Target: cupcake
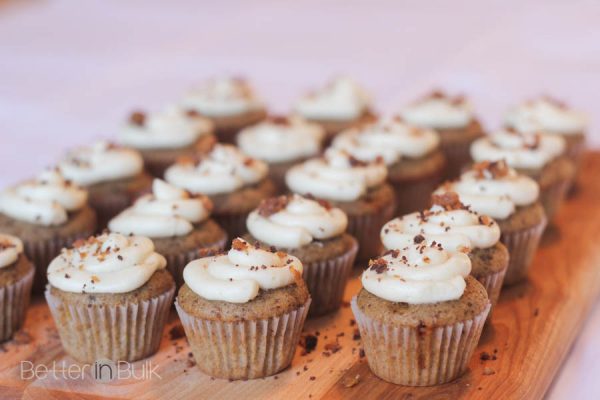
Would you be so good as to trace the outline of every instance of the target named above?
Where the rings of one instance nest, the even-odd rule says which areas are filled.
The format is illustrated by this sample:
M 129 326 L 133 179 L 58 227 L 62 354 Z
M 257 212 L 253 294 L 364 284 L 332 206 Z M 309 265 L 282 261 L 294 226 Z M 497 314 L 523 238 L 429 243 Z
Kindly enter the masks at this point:
M 144 236 L 152 239 L 157 252 L 166 258 L 168 267 L 179 288 L 183 283 L 183 268 L 191 261 L 197 258 L 205 251 L 219 251 L 224 248 L 227 238 L 225 231 L 215 222 L 209 218 L 213 205 L 209 198 L 203 195 L 193 195 L 186 191 L 175 187 L 159 179 L 154 179 L 151 193 L 138 198 L 132 207 L 128 208 L 119 214 L 109 222 L 108 227 L 110 231 L 128 235 Z
M 547 222 L 544 210 L 539 200 L 539 185 L 532 179 L 517 172 L 508 166 L 504 160 L 493 162 L 486 161 L 475 164 L 472 168 L 461 175 L 460 179 L 446 183 L 436 191 L 436 195 L 452 192 L 458 193 L 461 202 L 477 213 L 490 216 L 497 222 L 501 232 L 501 242 L 507 247 L 510 257 L 507 271 L 504 280 L 504 285 L 515 283 L 525 278 Z
M 64 176 L 69 180 L 87 189 L 89 193 L 89 203 L 96 211 L 98 215 L 98 230 L 104 229 L 111 218 L 130 205 L 135 198 L 151 187 L 152 178 L 143 169 L 143 159 L 137 151 L 127 148 L 118 146 L 105 141 L 99 141 L 88 147 L 81 147 L 70 150 L 58 164 Z
M 296 195 L 273 197 L 262 201 L 259 207 L 248 215 L 247 224 L 249 234 L 245 237 L 250 243 L 257 244 L 262 248 L 285 252 L 296 257 L 302 262 L 304 279 L 311 295 L 312 301 L 309 316 L 320 316 L 339 309 L 348 277 L 352 269 L 358 248 L 357 240 L 345 232 L 348 221 L 346 215 L 341 209 L 332 207 L 328 202 L 315 200 Z
M 272 118 L 253 126 L 243 129 L 237 137 L 237 142 L 240 149 L 246 154 L 269 164 L 269 175 L 280 193 L 286 191 L 285 180 L 285 175 L 288 169 L 295 164 L 320 153 L 324 136 L 324 131 L 319 125 L 307 122 L 297 116 L 289 118 Z
M 468 100 L 462 96 L 451 97 L 439 91 L 435 91 L 427 96 L 409 105 L 401 111 L 401 116 L 406 122 L 418 126 L 434 129 L 440 134 L 441 147 L 447 159 L 446 173 L 445 178 L 455 178 L 460 174 L 461 168 L 470 162 L 469 147 L 474 140 L 484 135 L 482 126 L 474 115 L 472 106 Z
M 88 196 L 87 191 L 64 179 L 58 169 L 46 169 L 38 177 L 18 184 L 0 192 L 0 232 L 16 236 L 23 242 L 24 253 L 34 264 L 36 271 L 34 282 L 34 291 L 39 292 L 44 288 L 46 281 L 46 268 L 52 259 L 59 254 L 61 249 L 79 238 L 86 237 L 94 233 L 96 229 L 96 212 L 87 204 Z
M 286 184 L 292 192 L 302 195 L 310 195 L 320 199 L 330 201 L 333 207 L 340 208 L 348 217 L 348 225 L 347 232 L 359 241 L 358 260 L 364 260 L 379 254 L 381 250 L 381 244 L 378 233 L 383 224 L 392 217 L 395 207 L 395 195 L 391 186 L 386 183 L 387 169 L 382 160 L 378 159 L 372 162 L 365 162 L 358 160 L 345 151 L 329 147 L 325 152 L 323 157 L 311 159 L 291 168 L 286 175 Z
M 490 308 L 490 303 L 484 287 L 469 274 L 471 262 L 468 256 L 461 252 L 450 252 L 438 243 L 429 244 L 415 236 L 411 243 L 370 262 L 361 279 L 363 287 L 352 300 L 351 306 L 358 325 L 366 357 L 371 371 L 381 379 L 396 384 L 412 386 L 422 386 L 439 385 L 456 379 L 466 371 L 470 359 L 477 345 Z
M 471 156 L 475 162 L 505 160 L 508 165 L 519 172 L 536 180 L 540 187 L 540 200 L 544 208 L 548 221 L 552 221 L 564 199 L 569 186 L 574 176 L 575 168 L 571 160 L 564 156 L 565 142 L 561 136 L 538 133 L 525 133 L 506 128 L 474 142 L 471 148 Z
M 307 289 L 301 277 L 303 265 L 297 258 L 282 252 L 272 252 L 252 246 L 244 240 L 238 238 L 233 241 L 231 250 L 226 254 L 198 259 L 188 264 L 184 270 L 184 284 L 177 296 L 176 307 L 198 367 L 205 373 L 213 377 L 235 380 L 240 379 L 255 379 L 275 374 L 289 366 L 295 352 L 311 300 Z
M 397 208 L 397 213 L 403 214 L 418 210 L 428 203 L 431 192 L 441 183 L 446 163 L 444 155 L 439 146 L 440 141 L 439 136 L 434 130 L 419 128 L 406 124 L 398 116 L 388 120 L 382 120 L 345 131 L 337 136 L 334 140 L 332 146 L 347 151 L 360 161 L 374 161 L 380 156 L 388 167 L 388 180 L 396 192 Z
M 152 241 L 146 237 L 104 234 L 75 242 L 72 248 L 66 249 L 48 265 L 48 284 L 45 295 L 64 349 L 68 355 L 83 363 L 93 363 L 98 360 L 105 360 L 133 362 L 150 356 L 158 350 L 164 326 L 169 313 L 176 285 L 166 268 L 166 259 L 155 251 Z
M 210 149 L 194 158 L 181 160 L 166 170 L 165 177 L 166 181 L 177 187 L 185 189 L 194 194 L 204 194 L 210 197 L 214 205 L 213 215 L 218 224 L 223 227 L 230 237 L 237 237 L 246 232 L 245 223 L 248 214 L 259 205 L 261 200 L 272 196 L 277 192 L 275 186 L 268 176 L 268 165 L 262 161 L 250 158 L 233 145 L 216 143 Z
M 14 333 L 20 329 L 25 319 L 26 310 L 29 304 L 34 274 L 34 267 L 23 252 L 24 248 L 22 241 L 18 238 L 14 236 L 0 233 L 0 343 L 12 338 Z
M 223 77 L 206 81 L 202 86 L 188 93 L 182 102 L 182 106 L 188 110 L 192 110 L 208 118 L 214 123 L 215 131 L 220 142 L 235 143 L 236 134 L 242 129 L 259 122 L 266 117 L 266 108 L 262 100 L 258 98 L 251 86 L 242 78 L 227 78 Z
M 138 150 L 143 158 L 146 169 L 154 176 L 162 177 L 166 168 L 175 162 L 178 157 L 193 155 L 198 147 L 202 148 L 206 143 L 214 139 L 212 134 L 214 127 L 212 122 L 207 118 L 201 116 L 193 110 L 188 111 L 175 107 L 171 107 L 159 113 L 148 114 L 138 111 L 132 113 L 120 133 L 119 142 L 123 145 Z
M 344 77 L 339 77 L 329 82 L 326 86 L 317 91 L 309 93 L 298 100 L 294 107 L 294 112 L 309 121 L 319 124 L 324 128 L 326 136 L 326 142 L 330 141 L 336 134 L 348 128 L 355 127 L 372 120 L 374 116 L 371 110 L 371 101 L 367 93 L 351 79 Z
M 467 253 L 471 261 L 471 275 L 481 283 L 487 292 L 493 308 L 497 302 L 509 261 L 509 254 L 506 247 L 500 241 L 501 232 L 497 223 L 488 216 L 478 214 L 461 203 L 457 194 L 453 192 L 449 192 L 442 195 L 432 195 L 433 206 L 429 209 L 399 217 L 387 223 L 381 231 L 381 238 L 386 249 L 390 250 L 401 249 L 412 243 L 423 244 L 434 247 L 440 246 L 446 251 Z

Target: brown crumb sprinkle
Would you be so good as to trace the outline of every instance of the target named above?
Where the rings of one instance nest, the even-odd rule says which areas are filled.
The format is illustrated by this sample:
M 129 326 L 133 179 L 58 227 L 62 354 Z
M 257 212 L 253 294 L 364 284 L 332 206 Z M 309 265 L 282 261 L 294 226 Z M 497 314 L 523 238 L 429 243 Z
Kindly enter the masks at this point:
M 129 122 L 134 125 L 139 126 L 144 126 L 146 120 L 146 116 L 144 112 L 139 111 L 135 111 L 133 112 L 132 112 L 129 118 Z
M 478 179 L 492 178 L 494 179 L 501 178 L 507 176 L 509 172 L 509 168 L 505 160 L 504 159 L 496 161 L 485 161 L 478 163 L 474 164 L 472 168 L 475 172 Z
M 432 205 L 438 205 L 442 207 L 447 211 L 456 210 L 466 209 L 466 207 L 462 204 L 458 195 L 456 192 L 446 192 L 442 194 L 436 194 L 432 195 L 431 199 Z

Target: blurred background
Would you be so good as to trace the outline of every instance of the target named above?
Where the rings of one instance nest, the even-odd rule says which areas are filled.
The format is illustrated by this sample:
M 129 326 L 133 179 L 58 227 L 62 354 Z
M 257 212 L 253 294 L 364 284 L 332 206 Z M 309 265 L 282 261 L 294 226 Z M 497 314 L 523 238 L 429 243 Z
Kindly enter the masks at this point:
M 590 114 L 589 145 L 600 149 L 600 114 L 597 110 L 600 75 L 600 1 L 576 1 L 385 1 L 302 1 L 264 0 L 252 2 L 224 0 L 218 2 L 117 0 L 78 1 L 0 0 L 0 186 L 28 177 L 53 162 L 67 146 L 88 142 L 91 138 L 112 137 L 129 112 L 136 108 L 156 109 L 178 100 L 188 88 L 208 77 L 229 73 L 249 78 L 273 112 L 286 112 L 296 97 L 339 73 L 353 77 L 373 94 L 379 112 L 392 113 L 402 105 L 435 87 L 469 95 L 488 130 L 498 127 L 506 107 L 525 99 L 546 93 Z M 600 369 L 600 308 L 598 304 L 549 394 L 548 399 L 597 398 L 600 383 L 594 372 Z

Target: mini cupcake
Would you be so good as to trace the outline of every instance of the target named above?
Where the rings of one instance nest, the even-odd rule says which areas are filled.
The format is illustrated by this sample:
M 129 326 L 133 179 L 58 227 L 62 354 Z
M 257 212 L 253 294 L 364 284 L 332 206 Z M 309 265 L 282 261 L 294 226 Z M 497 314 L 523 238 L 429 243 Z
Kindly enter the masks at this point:
M 540 187 L 540 200 L 544 208 L 548 221 L 552 221 L 564 199 L 575 172 L 575 168 L 571 160 L 564 156 L 565 142 L 561 136 L 538 133 L 525 133 L 506 128 L 474 142 L 471 148 L 471 156 L 475 162 L 505 160 L 508 165 L 519 172 L 536 180 Z
M 14 333 L 20 329 L 25 319 L 26 310 L 29 304 L 34 274 L 34 267 L 23 253 L 23 244 L 21 240 L 14 236 L 0 233 L 0 343 L 12 338 Z
M 175 107 L 171 107 L 159 113 L 148 114 L 138 111 L 132 113 L 120 134 L 119 141 L 122 145 L 130 147 L 139 151 L 143 158 L 146 169 L 154 176 L 162 177 L 166 168 L 175 162 L 178 157 L 193 155 L 198 148 L 213 140 L 214 125 L 209 119 L 201 116 L 193 110 L 188 111 Z
M 158 350 L 164 326 L 169 313 L 176 285 L 166 268 L 166 259 L 155 251 L 151 239 L 135 236 L 127 237 L 117 233 L 105 234 L 76 242 L 72 248 L 65 249 L 48 266 L 48 284 L 45 295 L 64 349 L 73 358 L 84 363 L 93 363 L 98 360 L 105 360 L 133 362 L 150 356 Z
M 192 110 L 212 120 L 214 124 L 216 133 L 220 142 L 235 143 L 236 134 L 242 129 L 259 122 L 266 117 L 266 108 L 262 100 L 258 98 L 251 86 L 242 78 L 226 78 L 210 79 L 200 87 L 188 93 L 182 102 L 182 106 L 187 109 Z
M 297 116 L 289 118 L 272 118 L 253 126 L 244 129 L 239 133 L 237 140 L 239 148 L 246 154 L 269 164 L 269 174 L 281 194 L 286 190 L 285 177 L 287 170 L 297 163 L 320 154 L 324 137 L 324 131 L 319 125 L 307 122 Z
M 481 283 L 487 292 L 493 308 L 497 302 L 509 261 L 509 254 L 506 247 L 500 242 L 501 233 L 498 224 L 488 216 L 478 214 L 461 203 L 457 194 L 452 192 L 441 195 L 432 195 L 432 201 L 433 205 L 430 209 L 406 215 L 388 222 L 381 231 L 382 242 L 387 250 L 401 249 L 414 242 L 434 247 L 440 246 L 447 251 L 468 253 L 472 265 L 471 275 Z
M 246 232 L 245 223 L 248 214 L 259 205 L 260 201 L 274 195 L 276 191 L 275 185 L 268 177 L 268 165 L 262 161 L 250 158 L 233 145 L 216 143 L 204 153 L 200 154 L 194 159 L 184 159 L 168 168 L 165 174 L 166 181 L 178 187 L 185 189 L 194 194 L 204 194 L 210 197 L 214 205 L 213 215 L 215 219 L 225 230 L 230 237 L 237 237 Z
M 543 207 L 539 201 L 539 185 L 532 179 L 518 173 L 507 165 L 505 160 L 493 162 L 485 161 L 474 165 L 471 169 L 462 174 L 459 180 L 448 182 L 437 190 L 436 194 L 454 192 L 458 194 L 461 202 L 477 213 L 490 216 L 498 223 L 501 233 L 501 242 L 507 247 L 510 257 L 507 271 L 504 280 L 504 284 L 511 284 L 525 279 L 547 222 Z
M 87 191 L 64 179 L 58 169 L 47 169 L 34 179 L 23 182 L 0 192 L 0 232 L 16 236 L 22 240 L 25 254 L 34 264 L 36 271 L 34 282 L 34 291 L 41 291 L 46 284 L 46 268 L 52 259 L 58 255 L 61 249 L 79 238 L 86 237 L 94 233 L 96 229 L 96 215 L 93 209 L 87 204 L 88 196 Z
M 213 377 L 235 380 L 240 379 L 255 379 L 275 374 L 289 366 L 295 352 L 311 300 L 309 293 L 302 279 L 302 264 L 297 258 L 282 252 L 272 252 L 252 246 L 238 237 L 233 241 L 231 250 L 226 254 L 198 259 L 187 265 L 184 271 L 184 284 L 177 296 L 176 307 L 198 367 L 205 373 Z
M 223 249 L 227 240 L 227 233 L 215 222 L 209 218 L 213 205 L 208 197 L 201 195 L 192 195 L 187 191 L 174 187 L 159 179 L 155 179 L 152 188 L 152 193 L 141 197 L 132 206 L 119 214 L 109 222 L 108 227 L 110 231 L 128 235 L 144 236 L 152 239 L 157 252 L 167 259 L 167 267 L 176 281 L 178 287 L 183 284 L 183 268 L 191 261 L 199 257 L 204 251 L 219 251 Z
M 466 254 L 459 252 L 449 252 L 437 243 L 430 245 L 416 236 L 410 243 L 370 262 L 361 279 L 364 288 L 353 298 L 351 306 L 359 328 L 366 357 L 371 371 L 381 379 L 396 384 L 412 386 L 440 385 L 456 379 L 466 371 L 470 359 L 477 345 L 490 308 L 490 303 L 484 287 L 475 279 L 469 275 L 471 261 Z
M 363 162 L 355 158 L 345 151 L 329 147 L 322 158 L 314 158 L 290 168 L 286 176 L 286 184 L 292 192 L 303 195 L 311 195 L 317 198 L 330 201 L 333 206 L 342 209 L 348 217 L 348 225 L 347 232 L 359 241 L 358 260 L 364 260 L 379 254 L 381 250 L 381 244 L 378 233 L 383 224 L 392 217 L 395 207 L 395 195 L 391 186 L 386 183 L 387 169 L 384 163 L 379 159 L 372 162 Z
M 81 147 L 70 150 L 67 154 L 58 164 L 64 176 L 69 180 L 87 189 L 89 193 L 89 203 L 96 211 L 98 215 L 98 229 L 101 230 L 105 228 L 109 220 L 132 203 L 135 198 L 151 187 L 152 177 L 143 171 L 143 159 L 137 151 L 119 146 L 103 141 L 99 141 L 88 147 Z
M 397 213 L 403 214 L 418 210 L 428 203 L 431 192 L 441 183 L 446 163 L 444 155 L 439 146 L 440 141 L 439 136 L 435 131 L 423 128 L 419 128 L 406 124 L 398 116 L 388 120 L 383 120 L 345 131 L 337 136 L 331 146 L 345 150 L 361 161 L 372 161 L 381 156 L 388 168 L 388 180 L 396 191 Z
M 371 110 L 371 101 L 367 93 L 351 79 L 344 77 L 338 77 L 319 90 L 308 94 L 301 98 L 294 106 L 294 112 L 305 119 L 318 124 L 324 128 L 326 136 L 326 142 L 330 141 L 336 134 L 348 128 L 355 127 L 372 120 L 374 116 Z
M 348 277 L 352 269 L 358 248 L 357 240 L 345 232 L 348 221 L 344 212 L 338 208 L 334 208 L 325 201 L 319 201 L 295 195 L 270 198 L 262 201 L 258 209 L 249 214 L 247 221 L 248 234 L 245 238 L 251 243 L 257 244 L 262 248 L 268 248 L 285 252 L 298 258 L 303 263 L 303 277 L 312 298 L 312 304 L 308 315 L 313 317 L 326 314 L 339 309 Z
M 467 165 L 470 161 L 469 152 L 469 147 L 474 140 L 484 135 L 482 126 L 474 115 L 472 106 L 468 100 L 462 96 L 451 97 L 439 91 L 435 91 L 427 96 L 411 104 L 401 111 L 401 116 L 406 122 L 418 126 L 434 129 L 440 134 L 442 150 L 446 156 L 448 165 L 447 165 L 445 178 L 450 179 L 457 177 L 460 173 L 463 166 Z

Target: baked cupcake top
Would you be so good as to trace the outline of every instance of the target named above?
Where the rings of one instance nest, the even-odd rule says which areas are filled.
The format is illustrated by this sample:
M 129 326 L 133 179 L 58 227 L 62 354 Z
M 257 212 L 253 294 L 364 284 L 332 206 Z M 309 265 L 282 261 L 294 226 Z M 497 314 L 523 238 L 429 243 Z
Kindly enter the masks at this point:
M 234 146 L 227 144 L 215 143 L 207 152 L 198 155 L 197 159 L 182 159 L 167 169 L 165 173 L 166 181 L 178 187 L 186 189 L 193 193 L 199 193 L 213 195 L 233 192 L 244 187 L 258 183 L 265 178 L 268 172 L 268 165 L 262 161 L 249 157 Z
M 20 256 L 23 252 L 23 245 L 22 241 L 18 238 L 14 236 L 6 234 L 0 233 L 0 270 L 13 264 L 18 260 Z
M 345 131 L 336 136 L 333 142 L 333 147 L 342 149 L 350 153 L 356 158 L 362 161 L 374 161 L 380 156 L 388 166 L 398 161 L 403 157 L 416 158 L 424 157 L 438 147 L 440 141 L 439 136 L 435 131 L 410 125 L 405 122 L 399 117 L 394 117 L 390 119 L 382 120 L 357 128 L 353 128 Z
M 142 287 L 151 277 L 155 271 L 166 267 L 166 259 L 161 255 L 155 252 L 153 243 L 149 238 L 138 236 L 126 236 L 116 233 L 105 233 L 85 240 L 79 240 L 74 243 L 72 248 L 62 250 L 60 254 L 49 264 L 47 274 L 49 283 L 54 287 L 66 292 L 83 293 L 126 293 Z
M 189 92 L 182 102 L 183 106 L 197 111 L 201 114 L 210 117 L 223 117 L 240 115 L 252 112 L 263 110 L 265 106 L 255 93 L 253 89 L 245 79 L 230 77 L 220 77 L 205 81 L 201 86 Z
M 387 168 L 381 158 L 371 162 L 365 162 L 358 160 L 347 152 L 339 149 L 328 148 L 325 152 L 323 157 L 311 159 L 293 167 L 286 173 L 286 184 L 293 192 L 303 195 L 312 195 L 318 198 L 336 201 L 352 201 L 357 200 L 362 196 L 367 193 L 368 189 L 381 185 L 387 177 Z
M 463 128 L 469 125 L 474 118 L 472 104 L 463 96 L 450 96 L 440 91 L 434 91 L 428 95 L 408 105 L 401 111 L 401 115 L 404 120 L 414 125 L 436 129 L 456 129 Z
M 488 161 L 497 161 L 503 159 L 513 168 L 532 169 L 538 169 L 543 167 L 551 161 L 562 154 L 565 149 L 565 140 L 561 136 L 544 134 L 539 132 L 531 133 L 520 132 L 512 129 L 502 129 L 488 136 L 477 139 L 472 144 L 470 150 L 471 156 L 475 162 Z
M 539 185 L 531 178 L 518 173 L 503 160 L 491 162 L 485 161 L 474 164 L 471 169 L 463 173 L 458 180 L 447 182 L 436 190 L 435 194 L 443 194 L 449 192 L 454 192 L 458 194 L 461 202 L 477 213 L 504 220 L 514 213 L 517 207 L 527 206 L 537 202 L 539 195 Z
M 368 94 L 354 81 L 346 77 L 338 77 L 329 82 L 322 88 L 317 91 L 312 92 L 304 96 L 295 104 L 294 109 L 295 112 L 305 118 L 313 120 L 352 120 L 360 117 L 369 109 L 371 101 Z
M 143 160 L 140 154 L 135 150 L 110 143 L 106 141 L 99 141 L 90 146 L 76 148 L 69 151 L 66 156 L 58 164 L 64 176 L 68 179 L 79 185 L 88 186 L 103 182 L 107 182 L 130 178 L 143 172 Z
M 42 226 L 58 226 L 68 221 L 68 213 L 82 209 L 87 203 L 88 195 L 87 191 L 75 185 L 64 178 L 59 169 L 55 168 L 45 170 L 34 179 L 26 181 L 0 192 L 0 212 L 14 219 Z
M 461 252 L 467 252 L 475 248 L 488 248 L 497 244 L 500 238 L 500 230 L 498 224 L 490 217 L 476 213 L 461 203 L 457 194 L 453 192 L 449 192 L 442 195 L 432 195 L 432 201 L 433 205 L 430 209 L 409 214 L 392 220 L 385 224 L 381 231 L 381 239 L 386 249 L 401 249 L 411 244 L 419 244 L 424 243 L 428 245 L 433 243 L 440 244 L 446 251 Z
M 201 195 L 192 195 L 187 191 L 175 187 L 159 179 L 154 179 L 151 193 L 138 198 L 134 204 L 119 214 L 109 222 L 108 227 L 111 231 L 127 235 L 139 235 L 154 238 L 174 237 L 187 235 L 194 229 L 194 225 L 205 221 L 210 215 L 213 206 L 211 201 L 208 197 Z
M 410 243 L 398 249 L 391 250 L 381 257 L 370 261 L 369 266 L 362 274 L 361 281 L 365 290 L 382 299 L 393 302 L 401 302 L 411 304 L 427 304 L 460 299 L 466 287 L 465 279 L 471 271 L 471 261 L 466 253 L 448 251 L 438 242 L 427 243 L 418 236 L 413 236 Z
M 252 236 L 262 242 L 272 246 L 287 248 L 298 248 L 306 245 L 315 240 L 323 240 L 337 237 L 345 232 L 348 222 L 346 214 L 340 208 L 334 208 L 325 201 L 318 201 L 295 194 L 290 196 L 281 196 L 263 200 L 257 209 L 250 213 L 247 219 L 247 228 Z
M 237 141 L 241 150 L 250 156 L 270 163 L 289 162 L 317 155 L 320 151 L 324 135 L 324 129 L 316 124 L 308 122 L 298 117 L 289 118 L 272 118 L 253 126 L 244 129 L 237 135 Z
M 232 303 L 247 303 L 256 297 L 260 290 L 268 290 L 282 288 L 292 284 L 301 278 L 303 268 L 301 262 L 295 257 L 279 251 L 273 252 L 253 246 L 239 237 L 233 240 L 231 249 L 225 254 L 203 258 L 190 262 L 183 271 L 183 279 L 193 292 L 204 299 L 222 301 Z
M 561 134 L 567 135 L 572 134 L 581 134 L 586 129 L 587 123 L 587 119 L 584 113 L 569 108 L 563 103 L 549 97 L 541 97 L 536 99 L 525 102 L 509 110 L 505 118 L 507 126 L 512 127 L 519 131 L 527 132 L 541 130 L 545 132 Z
M 139 111 L 133 112 L 122 129 L 119 138 L 121 144 L 138 149 L 148 150 L 155 149 L 175 149 L 189 146 L 195 143 L 199 137 L 209 134 L 213 131 L 214 125 L 209 119 L 201 116 L 193 110 L 187 111 L 177 107 L 169 107 L 162 111 L 149 114 Z

